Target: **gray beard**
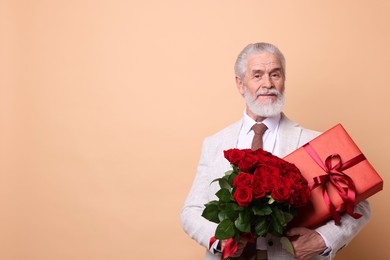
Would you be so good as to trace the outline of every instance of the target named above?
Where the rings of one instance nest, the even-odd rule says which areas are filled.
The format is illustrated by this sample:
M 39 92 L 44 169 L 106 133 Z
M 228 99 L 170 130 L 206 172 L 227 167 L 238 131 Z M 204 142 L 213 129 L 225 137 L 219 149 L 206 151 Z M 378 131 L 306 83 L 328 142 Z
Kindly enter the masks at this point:
M 279 114 L 283 111 L 284 105 L 284 94 L 280 92 L 275 89 L 272 89 L 264 91 L 259 91 L 256 95 L 255 97 L 250 95 L 245 89 L 244 95 L 243 95 L 249 110 L 254 114 L 257 116 L 264 117 L 270 117 L 275 116 Z M 262 105 L 256 102 L 258 95 L 263 94 L 271 94 L 269 93 L 276 94 L 277 98 L 275 102 L 270 101 L 268 104 Z

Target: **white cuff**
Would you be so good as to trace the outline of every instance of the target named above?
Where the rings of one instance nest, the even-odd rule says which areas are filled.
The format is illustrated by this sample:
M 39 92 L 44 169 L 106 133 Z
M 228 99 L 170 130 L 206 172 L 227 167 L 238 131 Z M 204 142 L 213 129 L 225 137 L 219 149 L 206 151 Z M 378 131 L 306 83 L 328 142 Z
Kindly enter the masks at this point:
M 218 240 L 216 240 L 213 244 L 210 249 L 211 249 L 210 251 L 214 254 L 221 254 L 222 252 L 219 248 L 218 250 L 218 246 L 220 241 Z
M 322 235 L 321 232 L 320 232 L 316 230 L 317 233 L 320 234 L 325 243 L 326 247 L 326 249 L 319 255 L 324 256 L 329 256 L 329 255 L 332 250 L 332 249 L 329 242 L 325 237 L 325 236 Z

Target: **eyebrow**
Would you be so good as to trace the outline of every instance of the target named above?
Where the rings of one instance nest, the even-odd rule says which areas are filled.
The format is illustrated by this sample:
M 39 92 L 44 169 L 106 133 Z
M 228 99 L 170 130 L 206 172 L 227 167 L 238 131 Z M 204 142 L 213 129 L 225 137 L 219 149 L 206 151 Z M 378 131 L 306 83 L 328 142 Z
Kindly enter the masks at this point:
M 276 72 L 282 72 L 282 68 L 278 67 L 273 69 L 269 72 L 271 73 Z
M 258 73 L 264 73 L 264 70 L 256 69 L 255 69 L 251 71 L 252 75 Z M 282 72 L 282 68 L 280 67 L 278 67 L 273 69 L 268 73 L 278 72 Z
M 256 69 L 251 71 L 252 75 L 255 74 L 260 73 L 264 73 L 264 71 L 259 69 Z

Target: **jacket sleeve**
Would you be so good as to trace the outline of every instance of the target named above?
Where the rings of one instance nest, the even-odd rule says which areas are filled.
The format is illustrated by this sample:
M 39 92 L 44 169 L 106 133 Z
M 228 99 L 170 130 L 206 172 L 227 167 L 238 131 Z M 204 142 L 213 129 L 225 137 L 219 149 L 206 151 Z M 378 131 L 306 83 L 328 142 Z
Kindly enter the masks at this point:
M 339 225 L 335 225 L 333 220 L 329 220 L 325 225 L 321 226 L 316 229 L 328 242 L 331 248 L 330 257 L 331 260 L 336 254 L 336 253 L 350 243 L 351 241 L 359 232 L 369 220 L 371 216 L 371 209 L 368 201 L 364 200 L 355 206 L 355 212 L 362 214 L 363 215 L 359 219 L 355 219 L 349 215 L 345 213 L 343 214 Z
M 210 154 L 211 145 L 206 138 L 203 144 L 200 161 L 199 162 L 196 175 L 189 193 L 181 211 L 181 221 L 183 229 L 189 236 L 200 244 L 209 249 L 209 244 L 210 238 L 214 235 L 216 227 L 215 223 L 209 221 L 201 216 L 205 207 L 204 205 L 209 202 L 210 185 L 218 185 L 214 183 L 210 184 L 213 180 L 213 174 L 211 174 L 212 169 L 211 165 L 212 163 L 210 158 L 213 158 Z

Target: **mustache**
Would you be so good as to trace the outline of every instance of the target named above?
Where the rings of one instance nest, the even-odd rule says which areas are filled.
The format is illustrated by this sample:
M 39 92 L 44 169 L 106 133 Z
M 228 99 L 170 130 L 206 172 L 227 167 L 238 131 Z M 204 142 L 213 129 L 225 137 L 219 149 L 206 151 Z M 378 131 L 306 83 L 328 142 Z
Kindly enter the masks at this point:
M 260 90 L 256 92 L 256 98 L 260 96 L 261 95 L 268 95 L 272 94 L 278 96 L 282 95 L 282 93 L 275 89 L 260 89 Z

